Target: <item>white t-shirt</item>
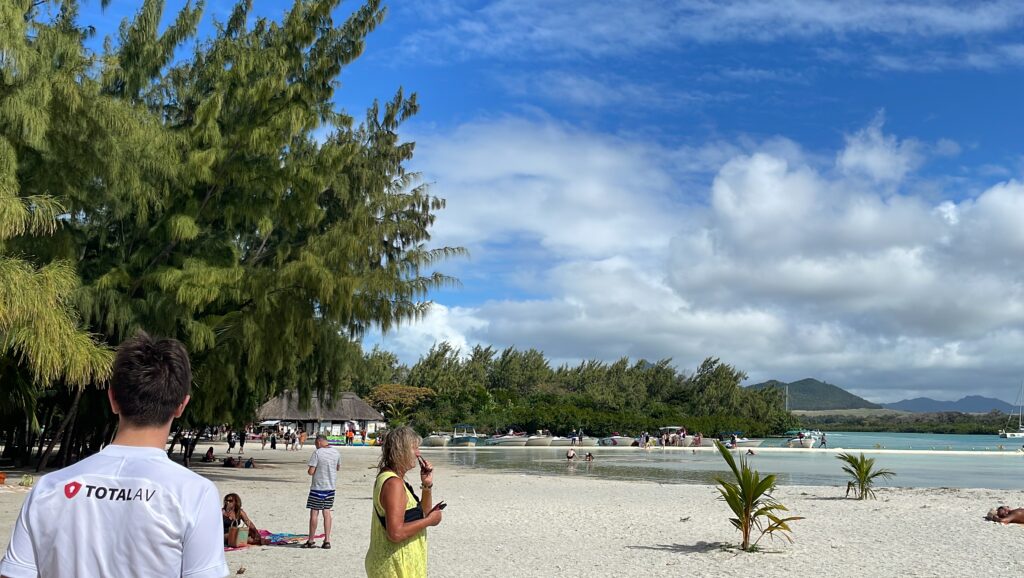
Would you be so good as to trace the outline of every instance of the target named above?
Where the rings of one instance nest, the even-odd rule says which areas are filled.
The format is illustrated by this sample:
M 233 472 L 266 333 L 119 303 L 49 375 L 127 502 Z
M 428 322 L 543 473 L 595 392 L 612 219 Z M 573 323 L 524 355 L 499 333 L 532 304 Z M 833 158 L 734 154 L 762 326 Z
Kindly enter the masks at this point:
M 340 455 L 336 449 L 329 447 L 315 449 L 308 462 L 308 466 L 316 468 L 311 481 L 311 490 L 335 490 L 336 486 L 336 475 L 340 462 Z
M 76 464 L 42 477 L 27 497 L 15 526 L 9 547 L 0 565 L 0 575 L 12 578 L 35 578 L 39 576 L 122 576 L 220 578 L 229 574 L 223 551 L 223 532 L 218 491 L 212 482 L 171 461 L 161 449 L 111 445 Z

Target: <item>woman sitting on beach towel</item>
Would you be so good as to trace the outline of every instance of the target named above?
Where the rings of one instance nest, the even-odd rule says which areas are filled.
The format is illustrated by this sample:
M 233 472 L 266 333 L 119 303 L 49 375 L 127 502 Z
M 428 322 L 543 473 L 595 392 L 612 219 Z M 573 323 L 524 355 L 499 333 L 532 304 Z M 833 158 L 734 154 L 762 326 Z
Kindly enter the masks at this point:
M 1005 506 L 1001 506 L 991 511 L 986 515 L 986 519 L 992 521 L 1001 523 L 1005 525 L 1011 523 L 1024 524 L 1024 508 L 1011 509 Z
M 248 543 L 252 545 L 260 545 L 262 541 L 260 533 L 246 513 L 242 508 L 242 504 L 239 496 L 235 493 L 228 493 L 224 499 L 224 505 L 222 511 L 222 516 L 224 536 L 224 543 L 228 546 L 229 534 L 232 526 L 237 526 L 243 523 L 248 529 Z

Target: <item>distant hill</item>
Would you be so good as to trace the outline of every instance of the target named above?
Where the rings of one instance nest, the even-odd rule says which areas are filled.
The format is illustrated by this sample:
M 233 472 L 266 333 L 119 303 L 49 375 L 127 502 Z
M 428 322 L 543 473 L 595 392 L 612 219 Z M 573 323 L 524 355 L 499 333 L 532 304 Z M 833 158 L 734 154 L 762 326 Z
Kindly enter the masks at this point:
M 772 380 L 748 386 L 755 389 L 761 389 L 769 387 L 776 387 L 784 391 L 788 385 L 789 395 L 789 410 L 834 410 L 857 409 L 879 409 L 883 406 L 871 402 L 853 394 L 837 386 L 814 379 L 809 378 L 787 383 L 776 380 Z
M 967 396 L 955 401 L 942 401 L 924 397 L 909 399 L 887 404 L 881 404 L 884 408 L 917 413 L 948 412 L 977 413 L 986 413 L 995 410 L 1007 413 L 1016 413 L 1016 407 L 1002 400 L 980 396 Z

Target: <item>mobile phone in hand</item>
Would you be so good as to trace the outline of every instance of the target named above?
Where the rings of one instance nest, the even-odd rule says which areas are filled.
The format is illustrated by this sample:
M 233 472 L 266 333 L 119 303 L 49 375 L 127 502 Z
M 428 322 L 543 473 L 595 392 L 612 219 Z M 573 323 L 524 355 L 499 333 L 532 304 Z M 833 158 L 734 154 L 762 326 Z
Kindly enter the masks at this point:
M 428 470 L 429 472 L 430 468 L 427 465 L 425 460 L 421 456 L 417 456 L 417 460 L 421 469 Z
M 447 507 L 447 503 L 443 501 L 433 507 L 432 510 L 443 510 Z

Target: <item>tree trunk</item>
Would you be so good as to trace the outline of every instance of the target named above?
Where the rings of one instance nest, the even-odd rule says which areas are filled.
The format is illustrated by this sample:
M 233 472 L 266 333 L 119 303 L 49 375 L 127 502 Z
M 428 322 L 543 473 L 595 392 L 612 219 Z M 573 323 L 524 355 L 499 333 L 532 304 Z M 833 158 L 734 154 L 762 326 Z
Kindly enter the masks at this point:
M 43 427 L 39 436 L 38 449 L 35 456 L 36 460 L 40 459 L 44 447 L 46 435 L 49 431 L 53 418 L 56 413 L 57 403 L 52 404 Z
M 72 455 L 78 440 L 74 435 L 77 422 L 77 411 L 73 411 L 71 425 L 65 433 L 65 439 L 62 443 L 62 446 L 60 454 L 60 468 L 67 467 L 69 458 Z
M 6 431 L 6 436 L 3 453 L 0 457 L 5 458 L 9 458 L 13 449 L 16 432 L 13 428 Z
M 41 457 L 37 465 L 36 470 L 38 472 L 45 468 L 48 462 L 53 449 L 58 439 L 60 439 L 68 425 L 72 420 L 77 412 L 77 407 L 82 395 L 82 391 L 81 387 L 76 393 L 75 397 L 69 409 L 57 431 L 52 438 L 45 451 Z

